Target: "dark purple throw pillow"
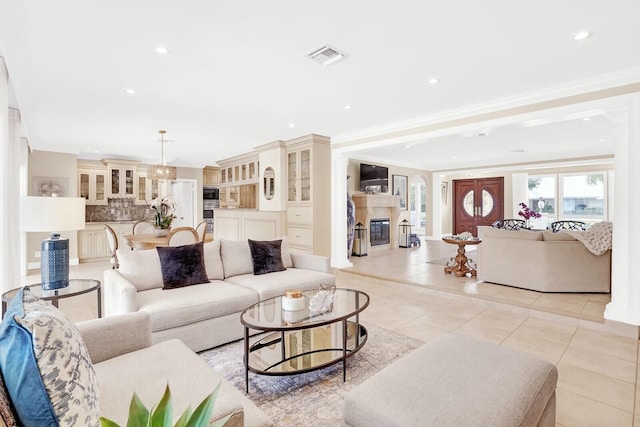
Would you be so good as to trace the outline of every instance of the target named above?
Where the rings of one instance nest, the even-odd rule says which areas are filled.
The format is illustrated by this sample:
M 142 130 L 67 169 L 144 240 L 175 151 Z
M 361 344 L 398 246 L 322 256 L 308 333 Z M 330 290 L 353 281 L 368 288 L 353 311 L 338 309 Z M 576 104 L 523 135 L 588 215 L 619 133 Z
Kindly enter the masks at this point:
M 268 273 L 282 271 L 286 270 L 282 260 L 281 251 L 282 240 L 268 241 L 255 241 L 250 239 L 248 240 L 251 252 L 253 265 L 254 275 L 260 275 Z
M 171 289 L 209 282 L 205 266 L 204 259 L 203 242 L 175 247 L 156 247 L 160 260 L 164 286 L 163 289 Z

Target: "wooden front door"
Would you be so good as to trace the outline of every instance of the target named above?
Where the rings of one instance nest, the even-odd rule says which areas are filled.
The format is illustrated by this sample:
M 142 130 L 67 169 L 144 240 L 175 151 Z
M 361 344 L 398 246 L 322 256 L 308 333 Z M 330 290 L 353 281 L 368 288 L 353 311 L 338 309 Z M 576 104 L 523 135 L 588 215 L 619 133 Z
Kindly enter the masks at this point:
M 490 225 L 497 220 L 503 219 L 504 208 L 503 177 L 492 178 L 460 180 L 453 180 L 454 207 L 453 212 L 453 226 L 454 234 L 458 234 L 465 231 L 469 231 L 475 236 L 477 236 L 477 226 Z

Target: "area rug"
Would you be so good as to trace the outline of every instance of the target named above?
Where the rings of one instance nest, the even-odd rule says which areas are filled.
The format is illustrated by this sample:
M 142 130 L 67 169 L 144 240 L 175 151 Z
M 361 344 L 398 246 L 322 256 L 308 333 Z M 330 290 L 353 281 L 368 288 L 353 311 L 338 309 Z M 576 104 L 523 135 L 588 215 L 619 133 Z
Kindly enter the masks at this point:
M 366 325 L 369 335 L 368 341 L 360 351 L 347 360 L 347 380 L 343 383 L 342 367 L 341 363 L 311 373 L 280 377 L 249 374 L 250 388 L 249 398 L 272 419 L 276 426 L 342 426 L 343 399 L 347 392 L 393 361 L 420 346 L 421 341 L 372 325 Z M 201 357 L 218 373 L 244 393 L 243 341 L 241 340 L 200 353 Z

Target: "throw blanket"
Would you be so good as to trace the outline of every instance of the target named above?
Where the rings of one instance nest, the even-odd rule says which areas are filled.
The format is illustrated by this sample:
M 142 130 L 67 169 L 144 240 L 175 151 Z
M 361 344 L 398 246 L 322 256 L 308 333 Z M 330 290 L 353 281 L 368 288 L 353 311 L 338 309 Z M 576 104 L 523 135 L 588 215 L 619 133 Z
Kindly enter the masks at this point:
M 598 223 L 593 224 L 590 228 L 585 231 L 568 231 L 566 232 L 579 241 L 592 253 L 595 255 L 602 255 L 612 248 L 612 222 L 603 221 Z

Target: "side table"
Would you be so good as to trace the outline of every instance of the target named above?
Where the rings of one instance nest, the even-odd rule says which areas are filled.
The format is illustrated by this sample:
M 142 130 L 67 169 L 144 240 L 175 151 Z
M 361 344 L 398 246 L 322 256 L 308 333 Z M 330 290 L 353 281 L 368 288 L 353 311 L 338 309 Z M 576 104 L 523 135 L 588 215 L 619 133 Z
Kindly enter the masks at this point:
M 68 298 L 95 291 L 97 295 L 98 313 L 98 317 L 102 318 L 102 307 L 101 282 L 93 279 L 70 279 L 68 287 L 52 290 L 43 290 L 41 284 L 36 284 L 27 286 L 33 294 L 40 299 L 50 301 L 57 308 L 60 299 Z M 2 294 L 2 316 L 4 317 L 8 304 L 16 295 L 21 288 L 16 288 Z
M 471 260 L 467 258 L 465 248 L 466 245 L 478 245 L 483 241 L 477 238 L 466 240 L 443 237 L 442 240 L 450 244 L 454 244 L 458 245 L 458 249 L 456 257 L 449 262 L 444 269 L 444 273 L 454 273 L 456 277 L 462 277 L 469 273 L 473 276 L 477 276 L 477 272 L 475 266 L 470 265 Z

